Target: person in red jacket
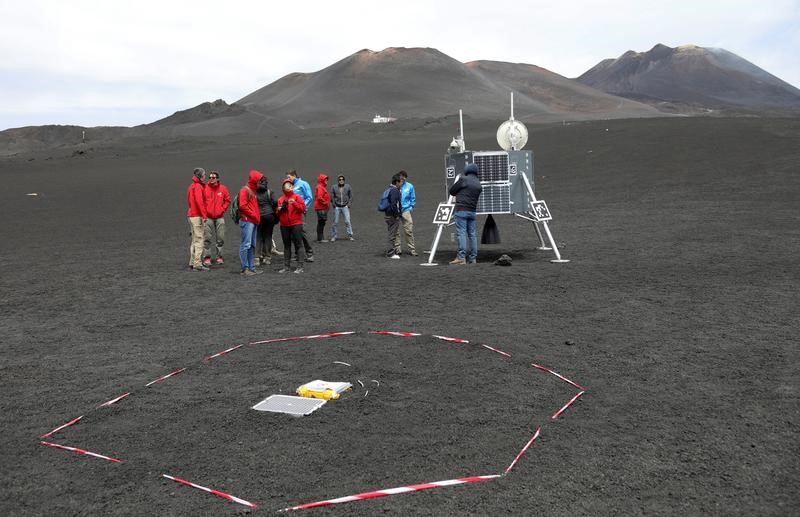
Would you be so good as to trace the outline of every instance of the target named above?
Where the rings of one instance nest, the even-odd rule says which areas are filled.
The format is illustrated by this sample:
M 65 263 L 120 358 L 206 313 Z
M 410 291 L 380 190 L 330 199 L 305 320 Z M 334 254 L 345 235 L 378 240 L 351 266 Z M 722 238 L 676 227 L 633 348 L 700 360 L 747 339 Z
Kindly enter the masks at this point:
M 305 202 L 302 197 L 294 193 L 293 178 L 287 177 L 282 184 L 283 195 L 277 201 L 277 211 L 280 223 L 281 234 L 284 246 L 284 267 L 278 273 L 286 273 L 290 271 L 292 243 L 296 253 L 298 262 L 298 266 L 294 272 L 299 274 L 303 272 L 304 248 L 302 239 L 303 217 L 306 210 Z
M 260 212 L 257 199 L 256 192 L 259 183 L 263 177 L 262 173 L 256 170 L 251 170 L 247 184 L 241 188 L 238 194 L 238 201 L 240 221 L 239 222 L 241 239 L 239 252 L 241 265 L 241 274 L 245 276 L 251 276 L 263 272 L 255 269 L 254 258 L 257 235 L 256 229 L 260 221 Z
M 187 215 L 189 224 L 191 231 L 191 242 L 189 252 L 189 267 L 194 271 L 206 271 L 209 269 L 202 264 L 204 232 L 204 224 L 207 219 L 207 215 L 204 197 L 204 184 L 206 177 L 206 171 L 202 168 L 195 168 L 193 172 L 192 181 L 187 190 L 187 194 L 188 210 Z
M 327 186 L 328 176 L 323 173 L 319 173 L 317 181 L 316 192 L 314 199 L 314 207 L 317 217 L 317 242 L 328 242 L 324 237 L 324 229 L 327 219 L 331 201 Z
M 212 238 L 215 243 L 215 261 L 218 265 L 224 263 L 222 252 L 224 243 L 225 231 L 225 215 L 231 203 L 230 193 L 225 185 L 221 184 L 219 171 L 211 170 L 209 174 L 209 178 L 204 191 L 204 197 L 207 215 L 205 224 L 204 255 L 203 265 L 209 267 L 212 263 Z

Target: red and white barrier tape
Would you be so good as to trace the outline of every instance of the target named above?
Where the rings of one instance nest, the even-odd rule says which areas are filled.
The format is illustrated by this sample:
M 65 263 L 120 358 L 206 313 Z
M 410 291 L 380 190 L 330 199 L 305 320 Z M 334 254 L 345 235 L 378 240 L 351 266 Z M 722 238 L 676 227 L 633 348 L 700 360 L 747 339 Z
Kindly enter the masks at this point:
M 118 459 L 95 453 L 85 450 L 78 448 L 66 446 L 49 442 L 43 441 L 42 440 L 41 444 L 49 447 L 57 448 L 74 452 L 81 454 L 90 456 L 98 458 L 117 463 L 121 463 L 123 461 Z
M 540 370 L 544 371 L 553 375 L 561 379 L 579 389 L 585 391 L 586 389 L 580 385 L 572 381 L 552 370 L 543 366 L 533 363 L 532 362 L 532 366 Z
M 578 393 L 560 409 L 555 413 L 551 417 L 551 419 L 555 420 L 565 411 L 580 397 L 585 393 L 585 391 L 581 391 Z
M 324 338 L 337 337 L 347 335 L 355 334 L 355 331 L 346 331 L 342 332 L 335 332 L 323 334 L 302 336 L 289 337 L 285 338 L 277 338 L 259 341 L 251 342 L 248 344 L 253 345 L 270 343 L 279 342 L 301 340 L 317 339 Z
M 482 344 L 481 346 L 497 353 L 507 357 L 511 357 L 511 354 L 502 351 L 485 344 Z
M 201 490 L 219 497 L 255 509 L 259 507 L 255 504 L 223 492 L 205 487 L 182 479 L 165 474 L 162 474 L 163 477 L 188 486 Z
M 244 345 L 240 344 L 235 346 L 234 346 L 222 351 L 206 357 L 202 360 L 207 361 L 208 361 L 215 358 L 229 353 L 243 346 Z
M 115 398 L 108 401 L 97 406 L 97 408 L 106 407 L 110 406 L 123 399 L 129 396 L 131 392 L 127 392 Z
M 386 335 L 402 337 L 414 337 L 419 336 L 422 334 L 413 332 L 401 331 L 369 331 L 369 334 Z
M 469 341 L 464 339 L 458 338 L 449 337 L 437 335 L 432 336 L 438 339 L 450 342 L 459 343 L 465 343 L 463 344 L 469 343 Z
M 291 511 L 331 505 L 350 502 L 360 500 L 376 498 L 399 494 L 468 483 L 474 483 L 501 477 L 496 473 L 495 475 L 489 475 L 469 477 L 406 486 L 363 493 L 334 499 L 303 504 L 286 508 L 280 511 Z
M 539 435 L 542 427 L 538 427 L 536 431 L 532 437 L 520 451 L 513 461 L 511 463 L 505 470 L 504 474 L 508 474 L 516 464 L 519 460 L 532 445 Z
M 145 385 L 145 387 L 148 387 L 154 384 L 159 383 L 163 381 L 168 378 L 181 373 L 187 369 L 185 368 L 181 368 L 179 369 L 174 371 L 170 373 L 156 379 L 152 381 Z
M 54 429 L 47 433 L 40 436 L 40 438 L 46 438 L 67 427 L 71 426 L 75 424 L 83 418 L 83 415 L 82 415 Z

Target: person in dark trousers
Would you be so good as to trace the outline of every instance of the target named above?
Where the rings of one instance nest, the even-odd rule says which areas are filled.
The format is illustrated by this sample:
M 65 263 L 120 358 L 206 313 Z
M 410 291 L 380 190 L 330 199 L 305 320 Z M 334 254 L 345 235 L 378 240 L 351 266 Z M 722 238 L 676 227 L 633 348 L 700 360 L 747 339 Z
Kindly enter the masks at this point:
M 291 169 L 288 173 L 288 177 L 292 178 L 294 193 L 298 195 L 303 199 L 306 209 L 307 210 L 312 208 L 313 204 L 313 197 L 309 183 L 299 177 L 295 169 Z M 304 225 L 301 228 L 302 241 L 305 250 L 306 260 L 308 262 L 313 262 L 314 260 L 312 247 L 308 241 L 305 230 Z M 304 212 L 303 223 L 305 219 L 305 214 Z
M 449 264 L 458 265 L 471 264 L 476 263 L 478 250 L 475 230 L 476 222 L 476 211 L 478 200 L 482 190 L 481 183 L 477 176 L 479 170 L 477 164 L 471 163 L 466 165 L 464 173 L 449 189 L 449 194 L 455 197 L 455 207 L 454 212 L 458 246 L 457 256 Z M 470 250 L 468 258 L 466 252 L 468 239 Z
M 350 209 L 353 197 L 351 186 L 346 183 L 345 176 L 339 175 L 337 179 L 337 184 L 332 186 L 330 190 L 331 199 L 334 209 L 334 220 L 331 229 L 331 242 L 335 242 L 337 238 L 337 228 L 341 214 L 344 218 L 347 235 L 349 240 L 354 240 L 353 232 L 350 217 Z
M 306 211 L 304 200 L 293 191 L 294 184 L 292 177 L 287 177 L 282 184 L 283 195 L 277 201 L 277 211 L 280 222 L 281 234 L 284 246 L 284 267 L 278 273 L 287 273 L 291 271 L 291 252 L 293 243 L 299 266 L 293 271 L 298 274 L 303 272 L 304 250 L 302 239 L 303 217 Z
M 314 201 L 314 208 L 317 218 L 317 242 L 327 242 L 324 237 L 324 230 L 330 207 L 331 198 L 327 186 L 328 177 L 325 173 L 320 173 L 317 178 L 316 193 Z
M 275 194 L 269 187 L 267 178 L 264 176 L 259 183 L 256 193 L 260 214 L 260 222 L 257 229 L 256 254 L 259 265 L 267 265 L 271 264 L 271 258 L 273 251 L 273 240 L 272 238 L 274 226 L 279 223 L 276 212 L 277 204 L 277 200 Z
M 388 199 L 388 208 L 384 211 L 388 232 L 388 245 L 387 256 L 392 259 L 400 259 L 400 244 L 401 206 L 401 194 L 399 188 L 402 182 L 402 178 L 399 174 L 395 174 L 392 178 L 389 188 Z

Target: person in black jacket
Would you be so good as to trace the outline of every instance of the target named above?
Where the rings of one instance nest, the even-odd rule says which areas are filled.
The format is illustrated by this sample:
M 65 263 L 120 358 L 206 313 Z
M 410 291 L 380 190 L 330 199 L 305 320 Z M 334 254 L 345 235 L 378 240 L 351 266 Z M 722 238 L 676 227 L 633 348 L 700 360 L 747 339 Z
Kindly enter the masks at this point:
M 384 211 L 385 219 L 388 229 L 388 241 L 389 247 L 387 252 L 387 256 L 392 259 L 399 259 L 401 250 L 400 245 L 401 204 L 401 196 L 399 188 L 402 181 L 400 174 L 395 174 L 392 178 L 389 188 L 388 197 L 389 207 Z
M 258 185 L 256 193 L 260 215 L 260 222 L 257 228 L 257 232 L 256 255 L 260 265 L 267 265 L 271 263 L 271 256 L 274 251 L 272 238 L 274 226 L 279 222 L 276 213 L 276 205 L 277 201 L 273 192 L 269 187 L 266 176 L 264 176 Z
M 449 189 L 449 194 L 456 197 L 455 209 L 454 213 L 458 244 L 458 250 L 456 258 L 449 263 L 453 265 L 476 264 L 478 247 L 475 229 L 476 223 L 476 212 L 478 200 L 482 190 L 481 183 L 477 176 L 479 170 L 477 164 L 472 163 L 465 166 L 464 173 Z M 467 239 L 469 239 L 470 251 L 469 256 L 466 255 Z

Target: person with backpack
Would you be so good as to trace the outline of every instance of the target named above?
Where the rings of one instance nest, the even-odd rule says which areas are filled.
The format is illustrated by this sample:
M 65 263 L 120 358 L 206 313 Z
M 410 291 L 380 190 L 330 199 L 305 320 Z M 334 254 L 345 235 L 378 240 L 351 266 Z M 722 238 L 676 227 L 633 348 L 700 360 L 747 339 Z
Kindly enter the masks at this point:
M 378 205 L 378 209 L 384 212 L 385 220 L 388 230 L 388 245 L 387 256 L 392 259 L 400 259 L 400 233 L 399 235 L 401 216 L 401 195 L 399 187 L 402 181 L 400 174 L 396 174 L 391 178 L 391 183 L 384 192 Z
M 283 195 L 277 201 L 277 211 L 280 222 L 281 234 L 284 246 L 284 266 L 278 273 L 287 273 L 291 271 L 291 252 L 293 244 L 299 265 L 293 272 L 299 274 L 303 272 L 304 250 L 302 238 L 303 224 L 303 217 L 306 211 L 306 207 L 303 198 L 294 192 L 294 179 L 290 176 L 283 181 L 282 186 Z
M 263 175 L 260 171 L 250 170 L 247 184 L 240 189 L 237 198 L 238 215 L 241 239 L 239 252 L 241 267 L 241 276 L 252 276 L 263 272 L 255 269 L 254 258 L 256 245 L 257 227 L 260 222 L 260 212 L 256 192 Z
M 205 224 L 204 254 L 203 265 L 210 268 L 212 261 L 212 242 L 215 243 L 214 252 L 216 264 L 221 265 L 225 263 L 222 252 L 224 244 L 225 232 L 225 215 L 231 203 L 231 197 L 227 187 L 220 182 L 220 172 L 212 169 L 209 173 L 209 178 L 204 190 L 204 195 L 207 217 Z
M 479 171 L 478 165 L 474 163 L 468 163 L 464 170 L 464 174 L 449 188 L 449 194 L 455 197 L 454 214 L 458 245 L 457 257 L 448 263 L 452 265 L 476 264 L 478 247 L 475 230 L 476 222 L 476 211 L 479 198 L 482 191 L 482 187 L 477 175 Z M 469 256 L 466 256 L 467 240 L 469 240 L 470 248 Z
M 257 228 L 256 251 L 258 265 L 267 265 L 271 264 L 271 257 L 273 250 L 273 240 L 272 236 L 274 227 L 278 222 L 276 211 L 277 205 L 277 200 L 273 192 L 269 187 L 267 179 L 265 175 L 260 181 L 256 193 L 260 215 L 260 222 Z
M 202 264 L 204 234 L 204 226 L 207 219 L 206 207 L 204 193 L 204 185 L 206 177 L 206 173 L 204 169 L 198 167 L 193 170 L 192 181 L 187 190 L 187 195 L 188 209 L 187 216 L 191 232 L 191 242 L 189 252 L 189 267 L 194 271 L 208 271 L 209 268 Z
M 328 175 L 321 173 L 317 177 L 316 194 L 314 202 L 314 207 L 317 217 L 317 242 L 328 242 L 324 238 L 324 229 L 328 216 L 328 212 L 330 208 L 330 204 L 331 198 L 327 188 Z
M 339 175 L 337 179 L 337 184 L 331 187 L 330 192 L 331 200 L 334 207 L 334 219 L 331 231 L 331 242 L 335 242 L 337 238 L 337 227 L 339 222 L 340 214 L 344 217 L 345 225 L 348 239 L 352 241 L 354 240 L 352 227 L 350 217 L 350 209 L 353 197 L 351 186 L 346 183 L 345 176 Z
M 306 210 L 312 207 L 313 197 L 309 183 L 299 177 L 297 172 L 294 168 L 288 171 L 288 176 L 293 180 L 293 191 L 303 199 L 306 209 Z M 313 251 L 308 241 L 304 226 L 301 228 L 302 240 L 306 256 L 306 261 L 310 262 L 314 262 Z M 305 220 L 305 212 L 304 214 L 303 221 Z

